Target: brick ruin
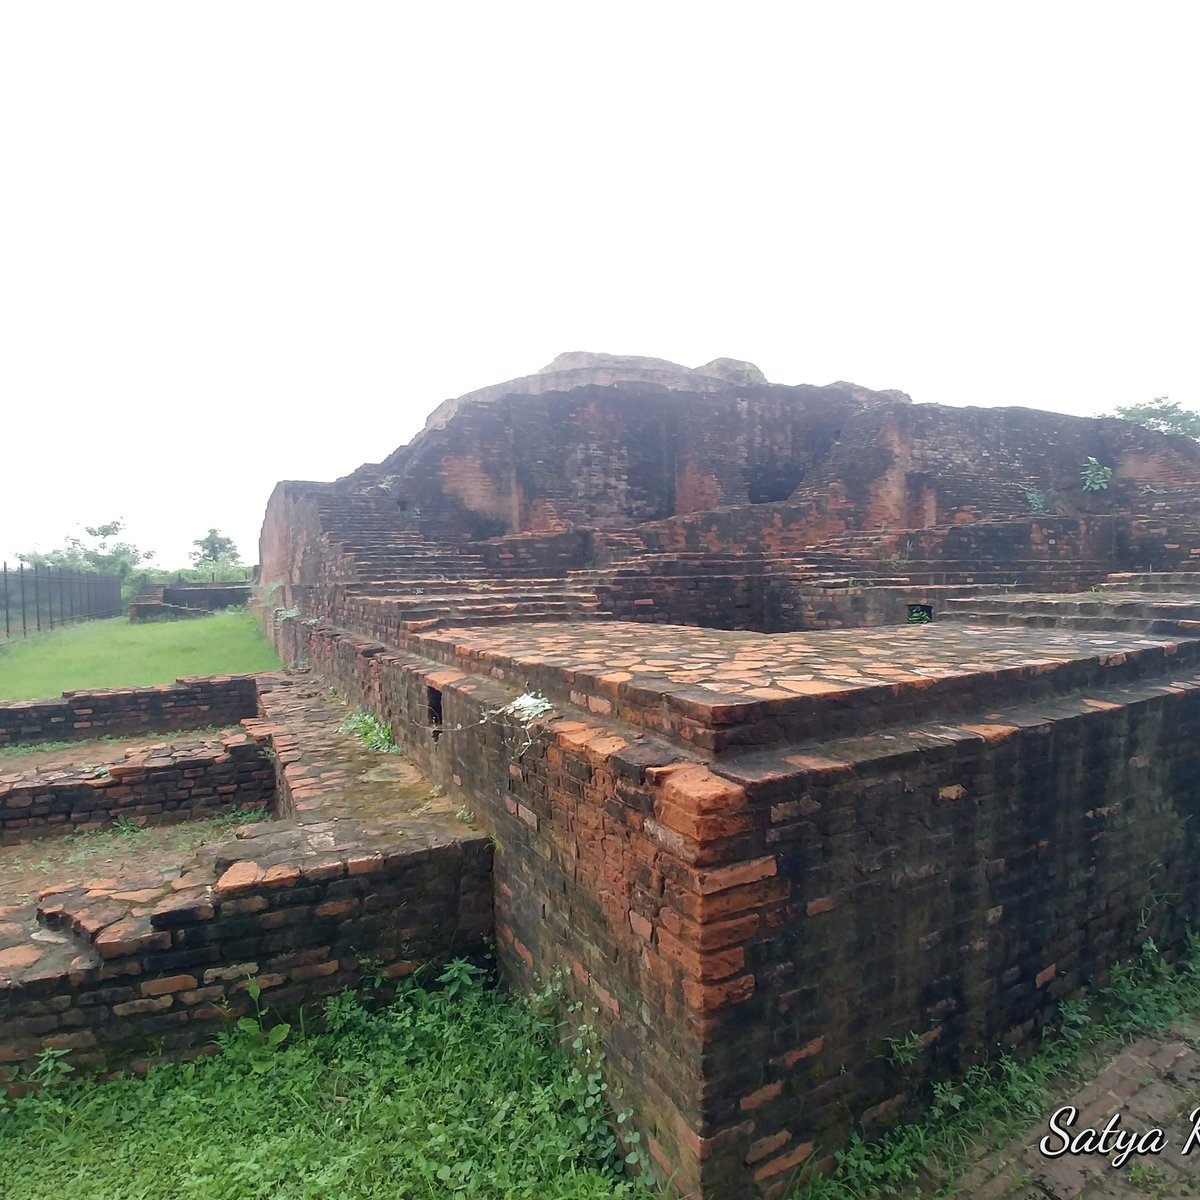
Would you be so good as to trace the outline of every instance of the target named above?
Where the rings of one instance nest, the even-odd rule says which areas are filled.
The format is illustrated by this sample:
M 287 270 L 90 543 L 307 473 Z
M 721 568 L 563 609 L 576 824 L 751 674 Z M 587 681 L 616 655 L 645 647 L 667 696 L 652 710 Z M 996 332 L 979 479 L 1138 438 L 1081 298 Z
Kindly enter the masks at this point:
M 329 993 L 359 987 L 368 972 L 386 994 L 419 964 L 477 952 L 492 927 L 491 844 L 454 816 L 450 800 L 429 798 L 429 784 L 410 763 L 369 752 L 340 726 L 346 711 L 303 675 L 189 679 L 172 686 L 70 694 L 61 700 L 0 705 L 0 731 L 32 746 L 102 733 L 130 735 L 133 746 L 90 744 L 88 763 L 34 764 L 23 754 L 0 760 L 0 1086 L 19 1087 L 44 1050 L 70 1051 L 75 1069 L 102 1071 L 144 1066 L 153 1056 L 189 1057 L 214 1051 L 213 1033 L 251 1011 L 246 984 L 253 976 L 276 1013 L 289 1014 Z M 139 851 L 137 873 L 97 879 L 77 868 L 26 899 L 6 868 L 5 852 L 32 840 L 102 830 L 120 820 L 150 828 L 238 810 L 268 809 L 269 816 L 192 852 Z M 188 737 L 186 729 L 232 722 L 240 727 Z
M 164 620 L 193 619 L 226 608 L 242 606 L 248 603 L 251 589 L 249 584 L 209 583 L 157 587 L 136 596 L 129 606 L 129 619 L 134 623 Z
M 1032 1044 L 1058 1004 L 1152 934 L 1169 946 L 1196 909 L 1197 704 L 1200 658 L 1200 446 L 1119 420 L 1078 418 L 1023 409 L 945 408 L 848 385 L 784 387 L 729 359 L 692 371 L 655 360 L 565 355 L 540 374 L 443 403 L 412 443 L 332 484 L 280 483 L 269 503 L 260 546 L 266 622 L 286 662 L 302 664 L 390 722 L 429 775 L 465 797 L 495 835 L 495 933 L 504 972 L 520 988 L 565 969 L 571 993 L 594 1007 L 613 1076 L 629 1096 L 659 1172 L 694 1197 L 777 1196 L 804 1162 L 822 1163 L 855 1128 L 872 1135 L 917 1110 L 930 1081 L 954 1075 L 999 1043 Z M 1079 471 L 1089 457 L 1113 469 L 1108 490 L 1084 492 Z M 887 1040 L 917 1038 L 914 1062 L 890 1064 Z M 553 707 L 535 721 L 519 720 L 519 697 L 534 695 Z
M 899 392 L 770 384 L 752 365 L 723 359 L 693 371 L 658 360 L 564 354 L 542 373 L 443 403 L 412 443 L 334 483 L 281 482 L 269 501 L 260 545 L 262 618 L 285 662 L 300 673 L 260 681 L 241 736 L 272 768 L 278 816 L 172 874 L 42 898 L 37 912 L 0 918 L 0 977 L 9 965 L 28 1026 L 7 1061 L 62 1036 L 103 1060 L 108 1039 L 164 1038 L 164 1049 L 192 1048 L 219 1001 L 238 1005 L 248 965 L 267 979 L 276 1011 L 354 979 L 367 952 L 397 978 L 422 958 L 468 949 L 491 930 L 505 976 L 519 990 L 561 974 L 570 997 L 584 1003 L 659 1173 L 692 1198 L 779 1196 L 799 1167 L 823 1163 L 856 1128 L 870 1136 L 917 1111 L 928 1088 L 1004 1044 L 1033 1045 L 1058 1004 L 1150 936 L 1169 948 L 1196 911 L 1200 650 L 1200 445 L 1116 420 L 914 404 Z M 363 763 L 348 736 L 330 733 L 328 686 L 391 724 L 411 759 L 447 796 L 435 814 Z M 1079 470 L 1089 456 L 1114 469 L 1107 492 L 1084 493 Z M 911 1063 L 888 1061 L 889 1038 L 916 1044 Z M 35 926 L 68 940 L 30 949 Z

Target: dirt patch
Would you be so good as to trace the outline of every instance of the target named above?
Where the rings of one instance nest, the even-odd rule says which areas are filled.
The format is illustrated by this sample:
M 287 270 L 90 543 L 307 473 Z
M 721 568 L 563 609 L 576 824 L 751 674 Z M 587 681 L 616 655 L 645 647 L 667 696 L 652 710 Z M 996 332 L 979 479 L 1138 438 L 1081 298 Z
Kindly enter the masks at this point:
M 132 826 L 86 833 L 70 834 L 0 848 L 0 905 L 32 903 L 44 888 L 145 872 L 149 862 L 157 869 L 187 862 L 200 846 L 234 839 L 238 825 L 263 817 L 259 809 L 257 815 L 239 812 L 176 824 L 139 827 Z

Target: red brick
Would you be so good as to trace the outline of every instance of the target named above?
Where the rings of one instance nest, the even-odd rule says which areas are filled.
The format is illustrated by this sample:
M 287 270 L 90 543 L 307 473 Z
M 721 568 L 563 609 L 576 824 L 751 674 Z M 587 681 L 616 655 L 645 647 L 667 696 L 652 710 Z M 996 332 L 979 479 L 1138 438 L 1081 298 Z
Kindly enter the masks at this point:
M 241 861 L 233 864 L 224 872 L 216 884 L 215 895 L 218 901 L 249 889 L 262 880 L 263 872 L 257 863 L 250 861 Z
M 260 881 L 260 885 L 267 888 L 273 888 L 290 887 L 299 881 L 301 873 L 298 867 L 285 864 L 277 864 L 266 869 Z
M 772 1059 L 772 1063 L 789 1069 L 799 1062 L 820 1052 L 823 1047 L 823 1038 L 818 1037 L 799 1048 Z
M 813 1143 L 809 1142 L 801 1145 L 784 1155 L 769 1162 L 754 1172 L 754 1178 L 756 1182 L 762 1182 L 786 1171 L 792 1170 L 802 1164 L 811 1154 L 814 1148 Z
M 141 984 L 140 993 L 143 997 L 158 996 L 196 988 L 197 984 L 196 977 L 189 975 L 179 975 L 171 977 L 146 981 Z
M 744 1111 L 752 1111 L 777 1098 L 782 1094 L 783 1082 L 778 1081 L 771 1084 L 766 1085 L 742 1097 L 739 1107 Z
M 708 769 L 700 766 L 689 766 L 672 773 L 663 780 L 661 787 L 662 802 L 668 805 L 674 805 L 692 814 L 734 813 L 746 808 L 748 802 L 745 789 L 741 786 L 712 774 Z
M 648 941 L 652 937 L 653 927 L 652 922 L 636 912 L 631 911 L 628 918 L 630 926 L 635 934 Z
M 791 1134 L 785 1130 L 752 1142 L 748 1149 L 745 1161 L 751 1165 L 773 1153 L 791 1140 Z
M 754 975 L 745 975 L 734 979 L 708 985 L 685 979 L 683 986 L 685 1001 L 690 1008 L 699 1012 L 711 1012 L 740 1003 L 748 999 L 753 993 L 755 985 Z

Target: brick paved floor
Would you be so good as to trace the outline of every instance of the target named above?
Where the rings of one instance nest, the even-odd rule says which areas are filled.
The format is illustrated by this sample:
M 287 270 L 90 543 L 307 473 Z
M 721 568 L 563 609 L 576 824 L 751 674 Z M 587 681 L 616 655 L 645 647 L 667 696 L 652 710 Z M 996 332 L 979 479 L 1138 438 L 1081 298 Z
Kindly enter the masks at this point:
M 1131 1154 L 1121 1168 L 1111 1165 L 1113 1154 L 1088 1153 L 1050 1157 L 1039 1152 L 1039 1141 L 1049 1137 L 1051 1150 L 1062 1146 L 1062 1138 L 1049 1132 L 1050 1113 L 1000 1150 L 988 1156 L 958 1181 L 954 1194 L 980 1200 L 1141 1200 L 1178 1200 L 1200 1197 L 1200 1134 L 1185 1155 L 1193 1127 L 1192 1113 L 1200 1107 L 1200 1024 L 1180 1024 L 1161 1035 L 1138 1040 L 1111 1053 L 1088 1082 L 1053 1098 L 1056 1107 L 1073 1106 L 1079 1114 L 1067 1132 L 1076 1136 L 1088 1127 L 1100 1131 L 1115 1113 L 1120 1117 L 1118 1129 L 1149 1136 L 1153 1129 L 1161 1130 L 1165 1146 L 1160 1153 Z

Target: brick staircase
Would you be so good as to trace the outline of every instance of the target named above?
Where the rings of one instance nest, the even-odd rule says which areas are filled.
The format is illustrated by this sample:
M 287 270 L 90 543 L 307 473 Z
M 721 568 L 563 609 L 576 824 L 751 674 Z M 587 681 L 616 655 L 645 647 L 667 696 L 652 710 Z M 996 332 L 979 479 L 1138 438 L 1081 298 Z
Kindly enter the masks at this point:
M 330 562 L 332 577 L 320 592 L 317 616 L 388 642 L 405 629 L 424 629 L 447 623 L 475 625 L 514 621 L 579 620 L 605 616 L 596 593 L 579 582 L 569 583 L 558 577 L 494 576 L 478 555 L 397 527 L 398 516 L 389 501 L 366 495 L 328 493 L 317 501 L 322 529 L 333 553 Z
M 1200 638 L 1200 573 L 1134 573 L 1112 575 L 1092 591 L 1072 594 L 948 597 L 941 601 L 937 618 L 991 626 L 1088 630 L 1098 632 L 1114 631 Z

